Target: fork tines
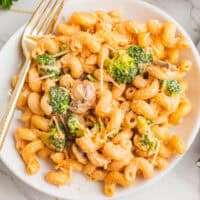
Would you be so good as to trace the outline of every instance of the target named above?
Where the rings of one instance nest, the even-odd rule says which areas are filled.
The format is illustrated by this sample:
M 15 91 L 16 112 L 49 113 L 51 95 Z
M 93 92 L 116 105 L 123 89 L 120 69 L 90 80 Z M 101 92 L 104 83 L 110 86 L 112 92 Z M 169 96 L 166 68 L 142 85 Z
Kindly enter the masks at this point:
M 64 0 L 42 0 L 42 1 L 37 9 L 33 15 L 29 23 L 26 28 L 27 28 L 24 34 L 25 35 L 30 35 L 30 34 L 34 36 L 39 35 L 43 35 L 52 32 L 54 25 L 64 5 Z

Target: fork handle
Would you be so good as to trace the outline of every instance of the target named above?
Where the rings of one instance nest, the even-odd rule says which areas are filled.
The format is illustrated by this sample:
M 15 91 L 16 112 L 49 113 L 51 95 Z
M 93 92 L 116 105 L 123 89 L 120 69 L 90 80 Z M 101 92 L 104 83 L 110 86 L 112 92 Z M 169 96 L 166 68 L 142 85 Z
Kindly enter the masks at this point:
M 18 80 L 16 85 L 12 93 L 12 95 L 6 108 L 6 110 L 4 114 L 0 123 L 0 151 L 1 151 L 5 138 L 7 134 L 8 128 L 9 130 L 10 123 L 12 120 L 15 110 L 18 99 L 25 81 L 30 65 L 31 62 L 30 59 L 26 59 L 20 71 Z

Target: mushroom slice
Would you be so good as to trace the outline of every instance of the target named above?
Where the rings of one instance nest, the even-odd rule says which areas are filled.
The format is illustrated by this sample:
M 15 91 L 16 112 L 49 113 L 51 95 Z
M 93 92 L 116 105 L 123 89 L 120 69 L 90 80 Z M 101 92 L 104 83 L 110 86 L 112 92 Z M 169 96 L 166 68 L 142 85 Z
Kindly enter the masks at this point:
M 96 92 L 95 87 L 93 83 L 87 80 L 82 81 L 84 82 L 77 81 L 74 83 L 71 89 L 71 95 L 72 101 L 71 106 L 70 106 L 72 111 L 76 113 L 86 113 L 92 106 L 95 102 L 96 98 Z

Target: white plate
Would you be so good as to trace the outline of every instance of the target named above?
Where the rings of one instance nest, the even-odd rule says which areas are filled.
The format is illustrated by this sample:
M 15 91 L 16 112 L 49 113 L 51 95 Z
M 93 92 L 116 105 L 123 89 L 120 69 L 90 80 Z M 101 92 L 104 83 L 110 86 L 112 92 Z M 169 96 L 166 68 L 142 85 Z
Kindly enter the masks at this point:
M 198 131 L 200 118 L 200 94 L 199 90 L 200 76 L 200 65 L 197 51 L 194 46 L 190 38 L 180 25 L 175 22 L 176 21 L 159 9 L 141 1 L 127 0 L 68 0 L 63 11 L 63 14 L 66 18 L 70 16 L 73 11 L 79 11 L 109 10 L 120 9 L 124 17 L 135 20 L 140 22 L 144 22 L 149 19 L 158 19 L 162 21 L 173 21 L 177 26 L 180 32 L 186 36 L 190 44 L 191 49 L 182 52 L 182 56 L 192 59 L 193 65 L 192 69 L 186 78 L 189 84 L 188 96 L 193 106 L 192 112 L 185 118 L 183 124 L 175 128 L 174 132 L 181 135 L 186 143 L 190 147 Z M 56 187 L 45 182 L 43 178 L 45 174 L 51 167 L 49 163 L 41 161 L 41 170 L 36 176 L 27 176 L 25 172 L 24 165 L 16 150 L 13 135 L 15 128 L 20 125 L 18 119 L 19 111 L 16 113 L 4 145 L 3 150 L 1 153 L 1 159 L 12 172 L 23 181 L 34 188 L 50 195 L 56 196 L 60 198 L 88 200 L 91 199 L 101 199 L 105 198 L 102 192 L 102 185 L 95 182 L 87 181 L 85 177 L 78 173 L 74 173 L 72 181 L 69 185 L 62 187 Z M 1 51 L 0 56 L 0 105 L 1 117 L 8 100 L 8 93 L 10 86 L 10 81 L 12 76 L 18 72 L 19 65 L 22 61 L 22 57 L 20 49 L 20 39 L 23 29 L 22 27 L 18 32 L 14 34 Z M 144 188 L 144 186 L 148 185 L 167 173 L 180 160 L 181 156 L 170 159 L 169 167 L 164 171 L 160 172 L 156 172 L 155 176 L 150 180 L 137 180 L 135 184 L 132 187 L 124 189 L 118 189 L 115 196 L 118 197 L 135 192 L 136 190 Z

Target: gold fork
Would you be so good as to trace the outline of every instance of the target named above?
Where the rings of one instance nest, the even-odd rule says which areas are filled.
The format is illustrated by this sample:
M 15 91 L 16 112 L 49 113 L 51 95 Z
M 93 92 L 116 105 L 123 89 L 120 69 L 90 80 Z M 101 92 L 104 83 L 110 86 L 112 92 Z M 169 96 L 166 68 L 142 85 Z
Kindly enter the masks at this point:
M 42 1 L 34 13 L 32 17 L 26 27 L 23 34 L 21 42 L 22 47 L 25 58 L 25 62 L 20 71 L 18 81 L 13 91 L 5 112 L 2 118 L 0 125 L 0 149 L 1 151 L 6 136 L 12 119 L 14 114 L 17 102 L 18 99 L 26 78 L 31 62 L 31 57 L 30 55 L 31 51 L 35 44 L 30 38 L 30 36 L 39 36 L 47 34 L 51 32 L 52 32 L 55 23 L 64 5 L 64 0 L 42 0 Z

